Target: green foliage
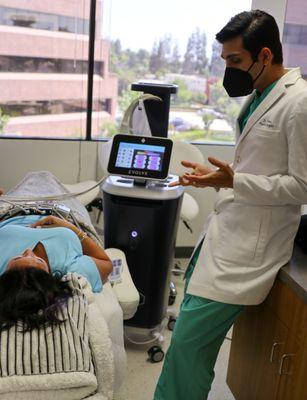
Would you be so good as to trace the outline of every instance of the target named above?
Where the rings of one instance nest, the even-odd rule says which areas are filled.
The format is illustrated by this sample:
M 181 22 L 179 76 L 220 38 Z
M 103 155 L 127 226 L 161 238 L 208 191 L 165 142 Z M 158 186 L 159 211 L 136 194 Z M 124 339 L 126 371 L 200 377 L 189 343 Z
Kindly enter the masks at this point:
M 202 119 L 204 123 L 204 128 L 207 132 L 208 130 L 209 132 L 210 126 L 214 120 L 215 118 L 215 116 L 209 113 L 206 113 L 206 112 L 202 115 Z
M 225 65 L 225 61 L 221 58 L 222 46 L 215 40 L 212 45 L 212 52 L 210 64 L 210 75 L 214 77 L 217 77 L 222 78 L 224 73 Z
M 136 52 L 134 52 L 129 49 L 122 49 L 121 44 L 119 40 L 115 40 L 114 42 L 111 42 L 110 57 L 110 68 L 111 72 L 116 73 L 118 77 L 118 82 L 119 86 L 118 90 L 120 96 L 122 92 L 128 89 L 131 83 L 137 80 L 142 76 L 148 75 L 149 67 L 149 61 L 150 55 L 148 51 L 144 49 L 141 49 Z
M 235 130 L 236 120 L 240 110 L 240 104 L 239 100 L 230 98 L 227 94 L 224 88 L 221 80 L 211 86 L 211 94 L 210 103 L 219 111 L 225 115 L 225 117 L 232 127 Z
M 203 130 L 195 129 L 197 130 L 193 130 L 181 132 L 177 132 L 172 134 L 171 137 L 172 140 L 185 140 L 189 141 L 208 142 L 221 142 L 234 143 L 234 139 L 233 135 L 217 133 L 218 132 L 212 132 L 208 133 Z
M 100 130 L 102 134 L 103 137 L 110 137 L 114 136 L 117 132 L 117 129 L 116 124 L 110 121 L 106 121 L 101 125 Z
M 4 128 L 6 125 L 10 117 L 9 116 L 9 115 L 3 113 L 2 109 L 1 108 L 0 106 L 0 134 L 3 134 L 4 132 Z
M 136 52 L 129 49 L 123 49 L 119 40 L 111 41 L 110 58 L 110 71 L 118 75 L 119 87 L 119 96 L 123 91 L 127 90 L 131 82 L 147 77 L 152 73 L 151 78 L 162 78 L 168 73 L 180 73 L 197 75 L 202 76 L 208 76 L 209 65 L 206 53 L 207 40 L 205 32 L 200 31 L 198 27 L 191 35 L 188 41 L 187 49 L 182 62 L 178 44 L 170 35 L 165 35 L 158 40 L 154 42 L 153 47 L 151 52 L 141 49 Z
M 235 128 L 236 119 L 240 108 L 240 100 L 230 99 L 222 85 L 221 79 L 224 69 L 224 63 L 220 58 L 221 47 L 217 42 L 213 43 L 210 63 L 206 56 L 206 33 L 197 28 L 189 37 L 183 61 L 179 53 L 178 45 L 171 35 L 166 35 L 155 42 L 151 52 L 141 49 L 136 52 L 129 49 L 123 49 L 119 40 L 112 41 L 110 56 L 111 71 L 118 75 L 119 95 L 118 99 L 120 111 L 124 113 L 129 105 L 140 93 L 129 90 L 131 83 L 141 79 L 163 79 L 167 73 L 190 74 L 202 77 L 210 77 L 221 78 L 214 84 L 214 79 L 210 79 L 210 99 L 206 98 L 205 87 L 197 92 L 189 90 L 187 85 L 183 79 L 175 79 L 172 83 L 177 84 L 179 88 L 178 94 L 172 97 L 172 106 L 191 109 L 191 105 L 202 107 L 208 103 L 217 111 L 223 114 L 226 120 Z M 203 116 L 204 130 L 197 135 L 219 139 L 220 133 L 213 132 L 210 128 L 214 117 L 208 113 Z
M 176 95 L 174 102 L 178 107 L 178 105 L 182 106 L 187 105 L 191 103 L 193 97 L 193 93 L 190 92 L 192 91 L 189 91 L 186 84 L 183 80 L 179 79 L 176 79 L 174 82 L 180 89 Z
M 124 113 L 133 100 L 140 96 L 140 92 L 132 91 L 129 89 L 125 90 L 123 90 L 121 95 L 118 100 L 119 100 L 119 108 L 122 113 Z
M 206 104 L 207 99 L 205 94 L 200 92 L 194 92 L 189 90 L 185 81 L 179 78 L 176 78 L 173 83 L 179 87 L 180 89 L 177 94 L 173 97 L 173 104 L 177 107 L 190 107 L 192 103 L 196 103 L 202 105 Z
M 207 41 L 205 32 L 201 32 L 199 28 L 196 29 L 189 38 L 188 41 L 183 63 L 182 70 L 183 74 L 188 74 L 201 75 L 206 76 L 207 74 L 208 58 L 207 60 L 206 51 Z

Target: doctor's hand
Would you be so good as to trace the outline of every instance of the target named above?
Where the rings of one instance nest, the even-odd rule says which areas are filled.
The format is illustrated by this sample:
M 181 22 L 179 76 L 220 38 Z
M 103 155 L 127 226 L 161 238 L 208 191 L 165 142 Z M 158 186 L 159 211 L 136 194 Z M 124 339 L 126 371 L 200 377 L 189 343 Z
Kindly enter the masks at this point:
M 203 165 L 199 164 L 184 162 L 183 160 L 182 165 L 193 169 L 193 173 L 186 173 L 179 177 L 179 181 L 170 184 L 169 186 L 175 186 L 179 185 L 186 186 L 191 186 L 199 188 L 211 187 L 220 188 L 233 188 L 233 180 L 234 172 L 232 168 L 226 163 L 212 157 L 207 158 L 211 164 L 219 168 L 215 169 L 212 169 Z
M 195 163 L 188 161 L 182 161 L 181 164 L 187 168 L 192 168 L 193 170 L 192 174 L 198 176 L 202 176 L 215 171 L 211 168 L 199 163 Z M 191 174 L 186 173 L 185 174 L 179 177 L 179 181 L 173 182 L 168 185 L 170 187 L 181 185 L 182 186 L 187 186 L 192 184 L 190 182 L 186 177 L 190 175 Z

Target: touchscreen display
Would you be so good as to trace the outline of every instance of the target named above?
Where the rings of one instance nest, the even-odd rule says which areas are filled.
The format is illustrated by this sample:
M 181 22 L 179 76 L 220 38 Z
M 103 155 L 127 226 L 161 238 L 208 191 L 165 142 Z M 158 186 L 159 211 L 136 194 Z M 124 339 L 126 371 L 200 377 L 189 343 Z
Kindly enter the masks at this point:
M 116 159 L 115 166 L 119 168 L 125 168 L 129 169 L 131 168 L 148 171 L 155 171 L 160 172 L 162 169 L 164 153 L 165 153 L 165 147 L 145 144 L 130 143 L 124 142 L 120 142 Z
M 108 173 L 117 175 L 156 180 L 163 180 L 167 179 L 172 149 L 172 142 L 170 139 L 157 137 L 148 137 L 122 134 L 118 134 L 113 137 L 111 151 L 108 164 Z

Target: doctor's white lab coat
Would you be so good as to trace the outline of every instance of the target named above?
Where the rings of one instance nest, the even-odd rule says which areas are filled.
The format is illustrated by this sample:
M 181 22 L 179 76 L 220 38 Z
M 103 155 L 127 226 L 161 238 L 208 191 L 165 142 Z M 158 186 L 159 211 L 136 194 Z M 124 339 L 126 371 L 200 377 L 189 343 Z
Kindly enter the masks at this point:
M 237 141 L 233 166 L 235 172 L 233 189 L 220 189 L 214 209 L 205 225 L 201 238 L 206 234 L 200 254 L 188 287 L 187 293 L 226 303 L 251 305 L 262 303 L 273 285 L 278 270 L 290 260 L 293 248 L 293 243 L 300 219 L 301 204 L 307 203 L 307 83 L 302 79 L 299 68 L 289 70 L 279 81 L 250 117 L 241 135 L 237 124 Z M 255 95 L 251 94 L 241 112 L 239 119 Z

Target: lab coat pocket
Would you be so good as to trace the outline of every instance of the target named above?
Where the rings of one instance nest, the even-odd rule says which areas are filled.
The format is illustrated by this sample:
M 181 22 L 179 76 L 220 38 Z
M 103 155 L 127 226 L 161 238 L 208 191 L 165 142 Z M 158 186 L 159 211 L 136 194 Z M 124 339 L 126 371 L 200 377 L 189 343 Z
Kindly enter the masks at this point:
M 285 160 L 289 159 L 287 154 L 288 148 L 286 137 L 280 130 L 266 128 L 268 129 L 254 127 L 248 135 L 244 150 L 240 155 L 243 161 L 245 159 L 245 166 L 250 172 L 251 170 L 257 175 L 272 175 L 280 173 L 281 169 L 287 168 Z
M 225 263 L 248 266 L 258 266 L 261 262 L 263 258 L 267 240 L 271 217 L 271 212 L 270 208 L 246 206 L 234 203 L 219 214 L 219 242 L 217 246 L 216 257 Z
M 266 139 L 275 140 L 279 138 L 277 137 L 281 135 L 280 129 L 263 128 L 259 128 L 258 126 L 253 128 L 253 133 L 254 137 L 260 137 Z

